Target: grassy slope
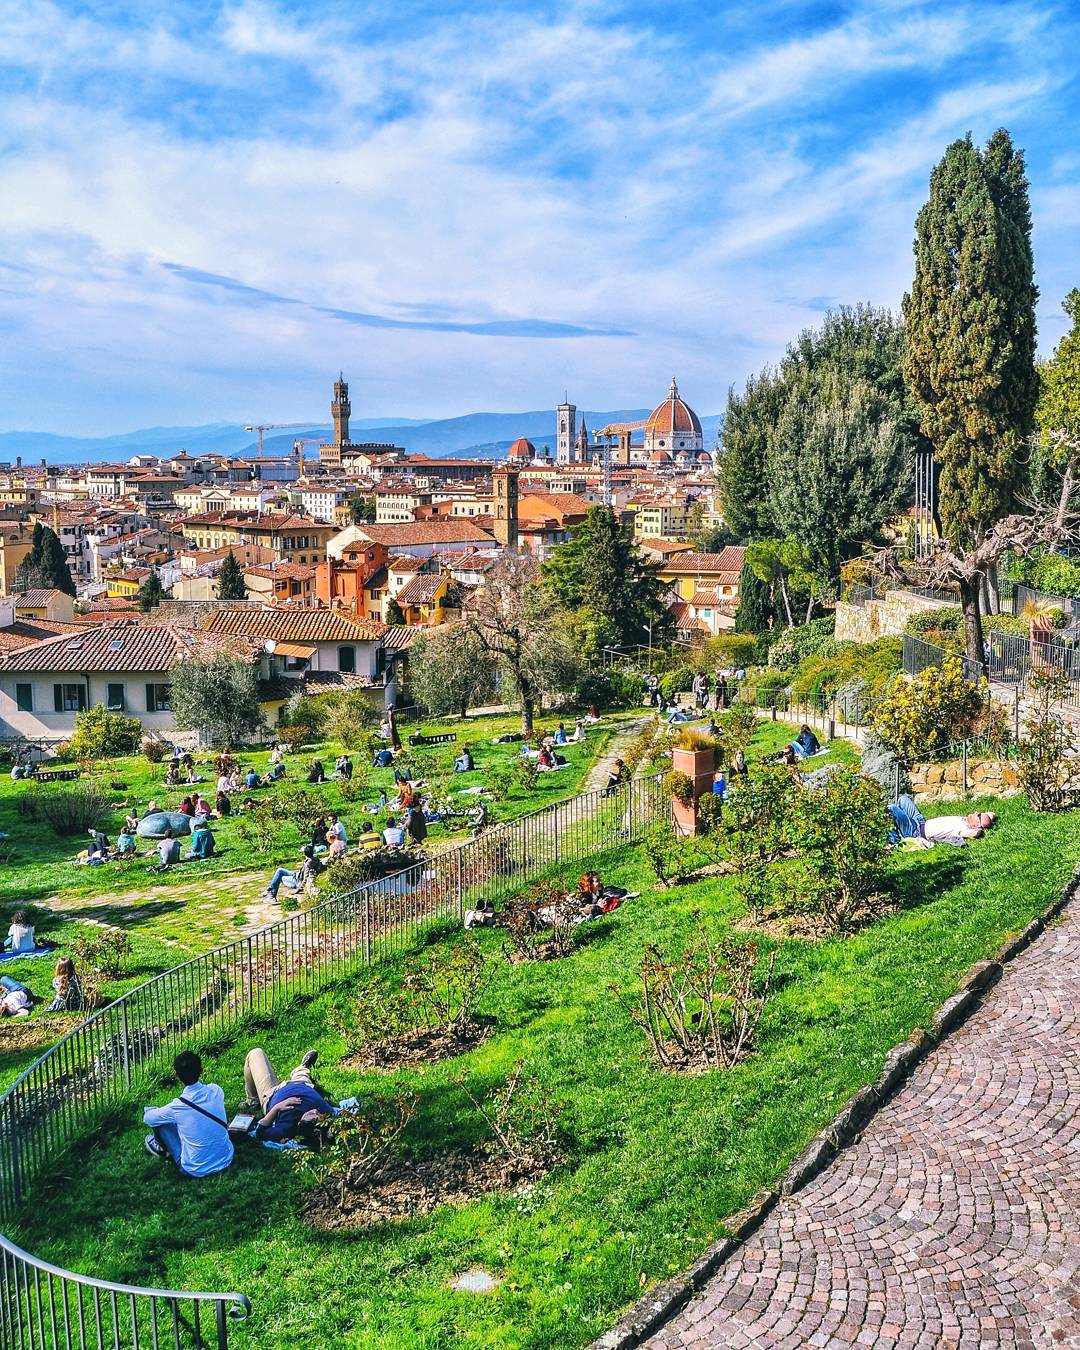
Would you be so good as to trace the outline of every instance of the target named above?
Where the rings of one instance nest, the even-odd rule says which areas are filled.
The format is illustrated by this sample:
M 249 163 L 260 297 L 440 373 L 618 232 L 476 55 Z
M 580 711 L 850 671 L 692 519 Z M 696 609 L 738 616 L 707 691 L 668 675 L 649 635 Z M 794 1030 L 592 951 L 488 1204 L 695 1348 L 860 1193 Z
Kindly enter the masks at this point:
M 256 1314 L 236 1344 L 270 1346 L 320 1338 L 328 1344 L 379 1347 L 561 1347 L 585 1344 L 646 1284 L 685 1266 L 719 1230 L 721 1219 L 771 1180 L 853 1090 L 876 1075 L 887 1049 L 926 1019 L 971 963 L 988 955 L 1056 895 L 1080 855 L 1080 820 L 1035 816 L 1016 800 L 1002 804 L 999 828 L 972 848 L 897 856 L 895 883 L 904 908 L 848 941 L 784 943 L 756 1057 L 731 1073 L 682 1078 L 658 1074 L 644 1060 L 641 1041 L 606 989 L 612 979 L 628 987 L 645 942 L 674 943 L 687 932 L 695 906 L 721 927 L 739 917 L 726 883 L 710 880 L 662 893 L 651 892 L 641 856 L 631 849 L 610 860 L 604 873 L 647 893 L 584 932 L 583 946 L 569 961 L 532 967 L 502 965 L 485 1007 L 499 1022 L 495 1036 L 463 1061 L 475 1085 L 491 1083 L 523 1055 L 557 1096 L 568 1101 L 575 1154 L 550 1180 L 537 1208 L 507 1196 L 346 1237 L 324 1238 L 305 1230 L 295 1216 L 301 1185 L 280 1155 L 248 1147 L 229 1174 L 199 1183 L 182 1183 L 143 1153 L 136 1111 L 108 1125 L 42 1186 L 16 1238 L 51 1259 L 105 1276 L 186 1287 L 242 1290 L 252 1297 Z M 406 1083 L 423 1094 L 413 1147 L 430 1152 L 478 1138 L 475 1119 L 450 1081 L 459 1063 L 398 1075 L 354 1075 L 334 1067 L 342 1047 L 326 1029 L 323 999 L 296 1009 L 275 1027 L 258 1028 L 212 1058 L 210 1072 L 237 1102 L 243 1052 L 263 1043 L 285 1069 L 311 1044 L 320 1047 L 327 1085 L 336 1093 L 385 1094 Z M 478 1261 L 507 1281 L 487 1299 L 447 1291 L 445 1280 Z M 499 935 L 485 932 L 480 939 L 496 951 Z
M 213 825 L 220 854 L 206 863 L 184 863 L 166 877 L 146 872 L 148 857 L 90 869 L 70 861 L 85 843 L 85 835 L 57 839 L 42 822 L 31 822 L 18 814 L 15 803 L 34 787 L 0 776 L 0 828 L 10 834 L 16 848 L 11 862 L 0 867 L 0 935 L 5 933 L 14 909 L 30 907 L 39 933 L 64 947 L 89 919 L 112 923 L 129 931 L 134 946 L 130 968 L 124 978 L 103 983 L 102 991 L 109 999 L 158 972 L 231 939 L 246 921 L 245 909 L 262 888 L 274 866 L 295 861 L 304 841 L 295 827 L 286 824 L 274 849 L 257 854 L 239 837 L 234 817 Z M 509 819 L 579 792 L 588 773 L 622 723 L 642 714 L 636 711 L 608 715 L 583 743 L 566 747 L 570 768 L 541 776 L 531 793 L 516 786 L 508 797 L 492 806 L 495 819 Z M 454 777 L 454 788 L 487 782 L 489 772 L 515 758 L 519 745 L 492 745 L 492 737 L 520 726 L 517 717 L 499 716 L 421 725 L 424 733 L 456 731 L 460 742 L 423 750 L 448 768 L 462 744 L 471 744 L 478 771 Z M 141 810 L 150 799 L 175 808 L 188 790 L 162 787 L 165 765 L 152 766 L 140 755 L 111 761 L 100 776 L 127 784 L 128 792 L 115 794 Z M 0 1021 L 0 1089 L 12 1081 L 58 1033 L 45 1032 L 38 1007 L 32 1031 L 24 1019 Z M 39 997 L 51 998 L 52 960 L 43 958 L 3 963 L 0 971 L 26 983 Z M 323 798 L 327 810 L 338 810 L 354 838 L 369 816 L 342 798 L 337 782 L 309 788 Z M 326 743 L 289 758 L 291 778 L 303 780 L 310 759 L 318 752 L 328 773 L 341 747 Z M 365 801 L 377 801 L 380 787 L 393 794 L 392 770 L 370 770 Z M 439 824 L 431 827 L 430 844 L 444 846 L 456 837 Z M 114 841 L 124 812 L 112 812 L 102 826 Z M 268 751 L 245 756 L 262 774 L 268 767 Z M 210 761 L 200 769 L 203 778 L 216 778 Z M 205 782 L 201 788 L 212 801 L 214 782 Z M 222 882 L 221 891 L 207 891 L 206 882 Z M 51 909 L 40 906 L 58 897 Z M 139 847 L 149 855 L 148 840 Z

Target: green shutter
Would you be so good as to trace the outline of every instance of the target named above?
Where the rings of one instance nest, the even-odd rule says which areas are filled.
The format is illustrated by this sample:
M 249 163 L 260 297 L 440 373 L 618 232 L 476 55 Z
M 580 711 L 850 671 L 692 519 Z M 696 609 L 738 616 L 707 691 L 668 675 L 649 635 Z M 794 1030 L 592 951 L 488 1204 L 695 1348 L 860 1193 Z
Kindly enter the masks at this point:
M 54 706 L 55 712 L 59 713 L 63 712 L 63 686 L 60 683 L 54 684 Z

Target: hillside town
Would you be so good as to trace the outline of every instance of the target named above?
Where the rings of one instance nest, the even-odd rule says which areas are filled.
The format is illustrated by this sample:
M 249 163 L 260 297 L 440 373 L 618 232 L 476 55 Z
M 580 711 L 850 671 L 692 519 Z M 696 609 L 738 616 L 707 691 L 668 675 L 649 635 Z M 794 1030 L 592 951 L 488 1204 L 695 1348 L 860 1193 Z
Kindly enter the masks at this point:
M 668 393 L 647 419 L 589 430 L 571 402 L 557 405 L 555 449 L 519 437 L 502 460 L 431 457 L 400 447 L 351 440 L 349 386 L 342 375 L 332 386 L 332 439 L 312 447 L 300 440 L 289 457 L 133 453 L 125 463 L 0 464 L 0 736 L 55 743 L 71 735 L 78 713 L 98 704 L 139 717 L 149 731 L 169 730 L 168 670 L 189 643 L 242 632 L 256 643 L 261 679 L 272 704 L 286 678 L 297 692 L 366 687 L 393 707 L 410 646 L 422 630 L 461 620 L 500 554 L 510 549 L 544 563 L 596 505 L 609 506 L 645 561 L 656 567 L 672 628 L 688 643 L 733 629 L 744 549 L 736 544 L 705 552 L 695 542 L 722 527 L 711 450 L 704 447 L 700 420 L 672 379 Z M 71 585 L 48 586 L 29 564 L 37 529 L 57 536 Z M 243 588 L 221 595 L 221 576 L 228 559 L 238 566 Z M 248 612 L 243 625 L 225 621 L 238 607 Z

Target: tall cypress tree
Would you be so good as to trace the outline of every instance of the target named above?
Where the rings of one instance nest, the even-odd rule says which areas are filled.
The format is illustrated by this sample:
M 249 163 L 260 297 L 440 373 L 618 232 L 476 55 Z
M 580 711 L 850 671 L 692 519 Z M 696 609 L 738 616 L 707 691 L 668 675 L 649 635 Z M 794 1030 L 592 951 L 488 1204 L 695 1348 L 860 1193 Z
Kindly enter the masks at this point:
M 742 634 L 758 634 L 766 632 L 770 628 L 774 613 L 771 597 L 771 589 L 768 583 L 760 579 L 745 561 L 740 574 L 739 587 L 739 601 L 735 615 L 735 632 Z
M 32 589 L 56 589 L 75 597 L 76 589 L 62 545 L 56 533 L 38 521 L 34 526 L 31 539 L 31 549 L 17 569 L 14 582 L 17 592 Z
M 759 374 L 749 377 L 742 392 L 730 387 L 720 441 L 717 474 L 718 492 L 727 524 L 736 537 L 743 540 L 758 538 L 772 533 L 764 486 L 766 480 L 765 467 L 769 429 L 779 415 L 785 401 L 786 392 L 779 374 L 767 368 Z
M 983 153 L 967 138 L 952 143 L 930 177 L 930 197 L 916 220 L 914 283 L 903 307 L 908 341 L 904 373 L 919 407 L 921 429 L 933 446 L 938 479 L 937 505 L 942 533 L 954 550 L 973 549 L 994 523 L 1009 513 L 1020 483 L 1025 444 L 1033 429 L 1037 387 L 1035 364 L 1035 289 L 1030 238 L 1031 219 L 1023 157 L 1004 130 L 997 131 Z M 968 656 L 982 659 L 981 582 L 977 579 L 960 582 Z
M 242 570 L 233 552 L 230 550 L 223 561 L 218 578 L 218 595 L 220 600 L 242 600 L 246 598 L 247 589 Z

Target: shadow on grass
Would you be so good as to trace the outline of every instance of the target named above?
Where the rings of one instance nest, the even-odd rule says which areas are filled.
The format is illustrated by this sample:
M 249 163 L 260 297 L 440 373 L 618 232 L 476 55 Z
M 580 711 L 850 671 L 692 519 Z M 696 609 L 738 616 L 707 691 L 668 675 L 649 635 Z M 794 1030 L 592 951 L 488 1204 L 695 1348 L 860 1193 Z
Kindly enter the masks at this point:
M 970 862 L 968 850 L 964 848 L 957 848 L 925 861 L 919 866 L 906 866 L 895 871 L 891 879 L 891 890 L 901 909 L 905 910 L 914 909 L 938 900 L 959 884 Z

